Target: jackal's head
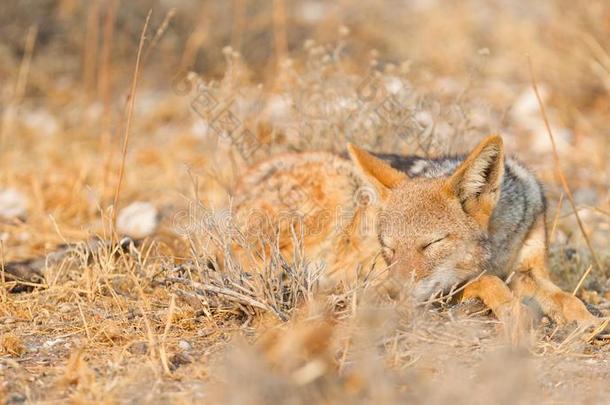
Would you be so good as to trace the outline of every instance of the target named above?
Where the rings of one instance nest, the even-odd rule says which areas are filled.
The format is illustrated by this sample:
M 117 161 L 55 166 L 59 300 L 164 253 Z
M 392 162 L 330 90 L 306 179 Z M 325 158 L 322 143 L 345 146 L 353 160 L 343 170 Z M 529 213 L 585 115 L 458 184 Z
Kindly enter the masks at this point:
M 379 196 L 380 205 L 377 221 L 377 231 L 386 263 L 392 264 L 389 271 L 403 281 L 414 280 L 414 296 L 422 301 L 440 290 L 446 290 L 455 284 L 474 277 L 484 269 L 489 259 L 489 229 L 490 219 L 499 197 L 504 167 L 504 156 L 502 140 L 499 136 L 490 136 L 477 146 L 449 178 L 411 178 L 406 174 L 393 168 L 385 162 L 352 145 L 347 145 L 350 157 L 361 172 L 375 188 Z

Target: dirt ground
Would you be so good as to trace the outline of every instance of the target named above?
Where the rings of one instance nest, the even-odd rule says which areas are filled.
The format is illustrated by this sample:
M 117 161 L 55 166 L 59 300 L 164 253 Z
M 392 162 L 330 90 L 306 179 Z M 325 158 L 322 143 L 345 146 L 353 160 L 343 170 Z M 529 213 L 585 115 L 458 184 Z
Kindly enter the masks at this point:
M 562 0 L 497 2 L 383 1 L 251 0 L 217 1 L 163 0 L 122 1 L 28 0 L 0 5 L 0 248 L 3 269 L 0 285 L 0 403 L 395 403 L 607 403 L 610 396 L 610 335 L 557 326 L 544 317 L 533 330 L 502 324 L 477 303 L 417 305 L 406 296 L 388 300 L 365 279 L 323 293 L 316 282 L 315 257 L 285 262 L 276 253 L 269 267 L 255 271 L 234 267 L 220 273 L 204 263 L 213 244 L 227 243 L 234 184 L 247 167 L 280 152 L 312 150 L 343 152 L 350 141 L 374 151 L 434 155 L 465 152 L 489 133 L 502 133 L 507 150 L 535 171 L 544 184 L 549 202 L 550 262 L 554 280 L 566 291 L 573 291 L 601 316 L 610 316 L 610 44 L 610 5 L 607 1 L 571 2 Z M 15 266 L 40 273 L 45 282 L 16 280 L 7 273 Z M 536 81 L 545 110 L 543 115 L 532 86 Z M 556 140 L 556 155 L 548 130 Z

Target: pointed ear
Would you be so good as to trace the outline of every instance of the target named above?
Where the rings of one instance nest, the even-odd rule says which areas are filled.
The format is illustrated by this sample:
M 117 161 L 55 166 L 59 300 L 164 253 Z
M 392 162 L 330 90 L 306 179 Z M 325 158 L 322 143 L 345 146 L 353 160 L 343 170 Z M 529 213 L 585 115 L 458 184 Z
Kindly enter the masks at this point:
M 347 149 L 351 159 L 358 169 L 375 187 L 380 196 L 381 200 L 385 200 L 388 197 L 390 190 L 408 178 L 406 174 L 393 168 L 387 163 L 364 150 L 348 142 Z
M 492 135 L 483 140 L 470 154 L 447 181 L 447 191 L 459 199 L 465 211 L 469 214 L 483 226 L 487 227 L 491 215 L 497 203 L 500 194 L 500 190 L 504 172 L 504 153 L 502 137 L 496 135 Z

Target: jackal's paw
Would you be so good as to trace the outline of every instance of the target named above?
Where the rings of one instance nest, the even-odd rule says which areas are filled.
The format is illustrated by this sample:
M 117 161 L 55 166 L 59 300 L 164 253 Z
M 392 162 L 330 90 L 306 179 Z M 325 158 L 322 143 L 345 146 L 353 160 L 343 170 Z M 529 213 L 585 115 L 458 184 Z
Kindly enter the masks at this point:
M 581 328 L 585 329 L 588 327 L 600 324 L 600 318 L 595 317 L 587 308 L 583 302 L 574 295 L 561 291 L 553 294 L 552 298 L 556 305 L 557 311 L 553 314 L 548 314 L 559 324 L 576 323 Z
M 483 275 L 479 279 L 475 280 L 466 286 L 462 295 L 462 302 L 476 298 L 480 299 L 487 307 L 493 311 L 496 316 L 500 318 L 503 313 L 509 309 L 514 299 L 513 295 L 508 286 L 499 278 L 494 276 Z

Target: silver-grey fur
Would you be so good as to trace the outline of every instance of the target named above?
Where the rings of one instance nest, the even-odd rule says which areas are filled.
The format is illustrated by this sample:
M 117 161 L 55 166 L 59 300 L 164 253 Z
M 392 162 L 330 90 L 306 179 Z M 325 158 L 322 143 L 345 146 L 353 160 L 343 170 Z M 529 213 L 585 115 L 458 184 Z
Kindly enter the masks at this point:
M 487 270 L 490 274 L 505 275 L 505 271 L 511 267 L 511 261 L 515 259 L 528 233 L 537 220 L 541 217 L 545 220 L 546 212 L 546 200 L 542 186 L 534 174 L 515 158 L 506 158 L 505 167 L 499 200 L 493 212 L 489 227 L 489 242 L 490 254 L 493 259 L 489 261 Z M 451 156 L 436 158 L 428 158 L 417 156 L 408 156 L 393 154 L 374 154 L 396 169 L 404 172 L 411 177 L 436 178 L 449 177 L 465 159 L 466 156 Z

